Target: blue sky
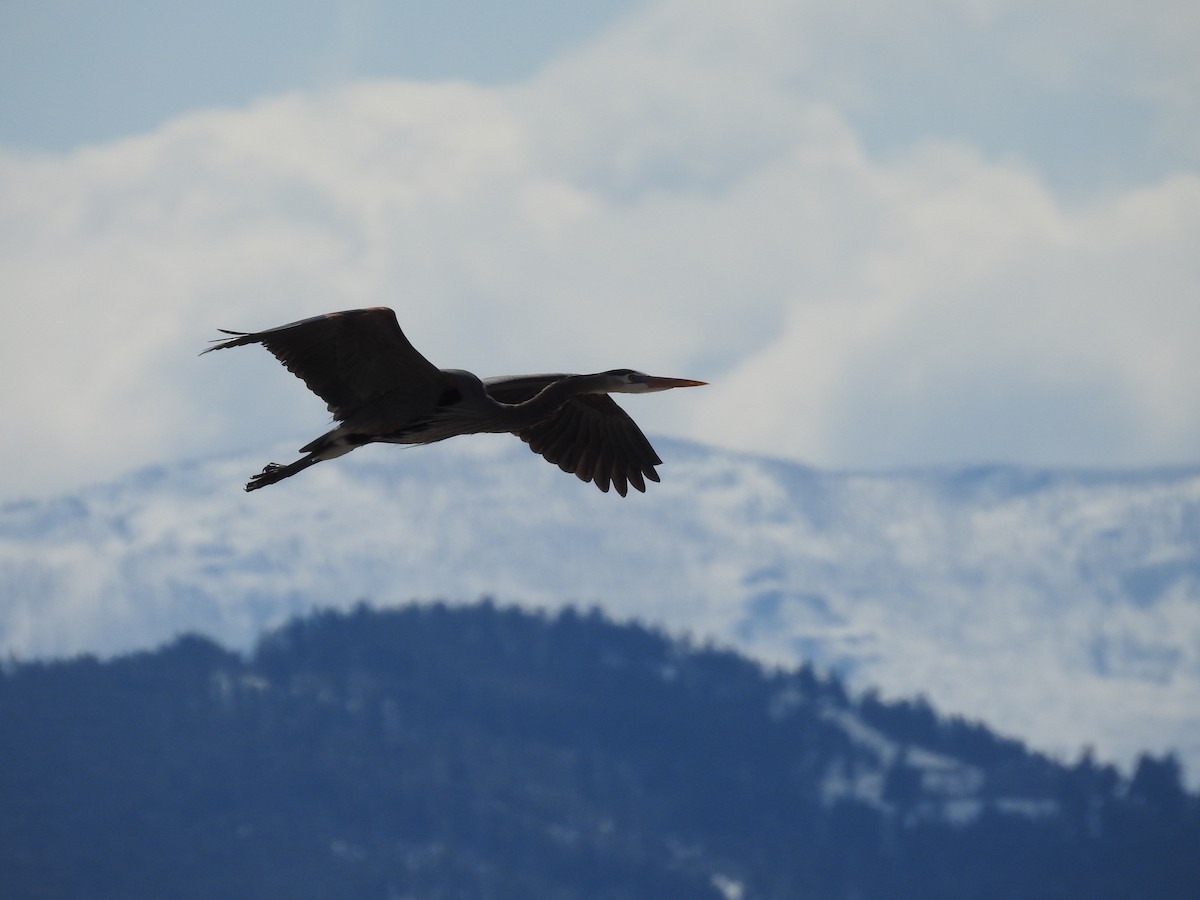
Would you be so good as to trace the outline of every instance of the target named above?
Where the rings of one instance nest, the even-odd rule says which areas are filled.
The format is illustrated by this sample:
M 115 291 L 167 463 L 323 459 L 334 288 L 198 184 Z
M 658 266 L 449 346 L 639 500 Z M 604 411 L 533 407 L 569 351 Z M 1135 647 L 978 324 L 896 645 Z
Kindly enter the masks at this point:
M 396 307 L 408 335 L 436 364 L 488 373 L 627 367 L 712 381 L 705 391 L 629 402 L 647 429 L 839 468 L 996 461 L 1043 465 L 1136 466 L 1194 462 L 1200 454 L 1200 297 L 1200 61 L 1200 18 L 1188 2 L 1114 3 L 919 0 L 911 4 L 762 0 L 649 0 L 643 3 L 414 3 L 102 4 L 52 1 L 0 7 L 0 363 L 9 427 L 0 441 L 0 497 L 39 494 L 108 477 L 131 467 L 314 436 L 325 426 L 324 407 L 262 353 L 194 357 L 217 326 L 254 330 L 331 309 L 380 304 Z
M 9 3 L 0 8 L 0 140 L 11 146 L 57 151 L 147 131 L 184 111 L 216 106 L 239 106 L 265 96 L 296 90 L 311 90 L 361 78 L 461 79 L 496 84 L 528 76 L 550 57 L 587 37 L 636 4 L 614 0 L 557 3 L 549 0 L 513 0 L 502 5 L 459 0 L 441 2 L 365 0 L 265 0 L 251 4 L 219 0 L 209 3 L 165 4 L 134 0 L 100 3 L 77 0 L 48 0 L 40 3 Z

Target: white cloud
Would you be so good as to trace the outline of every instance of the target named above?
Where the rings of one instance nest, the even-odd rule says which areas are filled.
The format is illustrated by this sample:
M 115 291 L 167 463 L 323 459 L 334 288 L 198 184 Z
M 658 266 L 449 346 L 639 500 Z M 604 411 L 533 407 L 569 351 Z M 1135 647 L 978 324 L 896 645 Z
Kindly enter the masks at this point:
M 504 88 L 380 81 L 178 117 L 156 132 L 60 156 L 0 155 L 0 294 L 6 299 L 0 350 L 8 423 L 0 450 L 0 497 L 70 486 L 150 461 L 315 434 L 324 424 L 322 405 L 261 352 L 194 357 L 215 327 L 261 328 L 324 310 L 370 304 L 394 305 L 413 341 L 437 363 L 492 373 L 629 366 L 714 380 L 707 391 L 643 400 L 635 411 L 648 427 L 838 465 L 880 465 L 968 458 L 1120 464 L 1194 458 L 1200 447 L 1200 364 L 1196 360 L 1200 180 L 1188 136 L 1198 131 L 1187 89 L 1200 81 L 1178 37 L 1106 6 L 1095 17 L 1072 6 L 935 3 L 867 16 L 855 5 L 764 3 L 656 3 L 524 82 Z M 1028 141 L 1005 145 L 968 117 L 957 130 L 935 114 L 920 119 L 926 136 L 889 126 L 887 100 L 939 83 L 926 102 L 960 110 L 975 90 L 1022 107 L 994 112 L 999 121 L 1037 122 L 1040 98 L 1082 89 L 1145 104 L 1133 157 L 1165 144 L 1174 171 L 1067 190 Z M 1059 42 L 1057 58 L 1037 36 L 1040 21 Z M 1100 144 L 1095 171 L 1112 167 Z M 1114 58 L 1122 64 L 1087 86 Z M 955 46 L 979 49 L 964 61 Z
M 735 431 L 767 446 L 777 440 L 801 455 L 864 465 L 983 458 L 1100 464 L 1186 458 L 1200 449 L 1200 432 L 1188 398 L 1200 390 L 1200 370 L 1188 349 L 1191 335 L 1200 333 L 1200 306 L 1191 301 L 1198 271 L 1188 248 L 1200 234 L 1200 179 L 1188 176 L 1077 212 L 1066 211 L 1030 176 L 933 147 L 922 149 L 908 165 L 874 168 L 870 180 L 884 225 L 879 239 L 860 246 L 835 294 L 812 302 L 797 297 L 788 323 L 767 352 L 752 357 L 716 390 Z M 755 395 L 757 385 L 774 385 L 775 404 L 748 408 L 740 398 Z

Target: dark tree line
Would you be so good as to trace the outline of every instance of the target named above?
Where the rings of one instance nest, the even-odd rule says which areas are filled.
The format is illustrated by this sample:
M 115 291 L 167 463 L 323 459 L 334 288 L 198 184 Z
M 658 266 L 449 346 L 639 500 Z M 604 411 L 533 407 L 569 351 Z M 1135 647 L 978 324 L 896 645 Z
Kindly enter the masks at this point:
M 974 723 L 941 717 L 924 700 L 887 704 L 873 694 L 854 700 L 838 680 L 808 668 L 771 672 L 732 652 L 687 644 L 641 627 L 615 624 L 597 613 L 536 614 L 485 604 L 314 614 L 270 634 L 247 660 L 198 637 L 103 663 L 90 659 L 11 666 L 0 677 L 0 883 L 5 897 L 306 897 L 719 898 L 736 883 L 745 898 L 1200 897 L 1200 801 L 1184 790 L 1177 760 L 1146 756 L 1129 779 L 1085 753 L 1075 765 L 1060 765 Z M 930 777 L 931 758 L 952 775 L 950 787 Z

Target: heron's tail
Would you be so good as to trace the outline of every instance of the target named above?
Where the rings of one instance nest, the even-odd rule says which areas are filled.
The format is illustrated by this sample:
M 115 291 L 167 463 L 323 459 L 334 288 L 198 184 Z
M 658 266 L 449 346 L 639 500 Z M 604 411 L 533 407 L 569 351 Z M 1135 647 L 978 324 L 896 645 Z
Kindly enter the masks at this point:
M 287 465 L 281 465 L 274 463 L 270 463 L 258 474 L 253 476 L 245 486 L 247 492 L 255 490 L 277 482 L 289 477 L 315 464 L 321 460 L 318 456 L 312 454 Z

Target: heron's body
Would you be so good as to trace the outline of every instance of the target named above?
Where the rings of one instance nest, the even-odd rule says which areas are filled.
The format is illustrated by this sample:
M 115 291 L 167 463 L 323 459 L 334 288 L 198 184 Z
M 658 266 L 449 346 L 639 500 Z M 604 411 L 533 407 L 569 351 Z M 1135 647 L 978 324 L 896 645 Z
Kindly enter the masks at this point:
M 338 425 L 300 449 L 306 456 L 288 465 L 270 464 L 245 486 L 248 491 L 282 480 L 320 461 L 337 458 L 366 443 L 427 444 L 468 433 L 513 432 L 549 461 L 606 491 L 612 484 L 623 497 L 630 485 L 644 492 L 646 479 L 659 481 L 654 467 L 662 462 L 633 420 L 607 395 L 612 392 L 638 393 L 703 384 L 694 380 L 656 377 L 625 369 L 587 375 L 549 374 L 481 379 L 467 371 L 438 369 L 411 346 L 390 309 L 372 308 L 326 314 L 257 333 L 224 332 L 234 335 L 203 352 L 260 342 L 325 402 Z

